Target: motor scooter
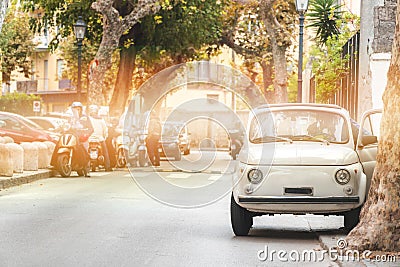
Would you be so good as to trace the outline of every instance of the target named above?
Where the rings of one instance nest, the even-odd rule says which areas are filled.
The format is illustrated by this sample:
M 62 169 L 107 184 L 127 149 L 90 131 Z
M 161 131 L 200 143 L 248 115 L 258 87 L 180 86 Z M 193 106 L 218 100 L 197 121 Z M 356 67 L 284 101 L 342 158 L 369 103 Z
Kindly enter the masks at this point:
M 99 137 L 95 135 L 91 135 L 88 140 L 89 144 L 88 153 L 89 153 L 91 170 L 93 172 L 97 171 L 96 170 L 96 168 L 101 166 L 105 167 L 105 160 L 101 144 L 100 139 Z
M 88 172 L 88 166 L 84 164 L 87 160 L 87 153 L 83 145 L 83 142 L 86 142 L 89 137 L 89 134 L 80 134 L 79 130 L 70 128 L 64 132 L 61 136 L 55 149 L 52 157 L 54 162 L 53 165 L 62 177 L 69 177 L 72 171 L 76 171 L 79 176 L 87 176 Z
M 241 136 L 239 131 L 237 130 L 229 130 L 230 143 L 229 152 L 233 160 L 236 160 L 237 156 L 239 153 L 243 145 L 242 137 Z

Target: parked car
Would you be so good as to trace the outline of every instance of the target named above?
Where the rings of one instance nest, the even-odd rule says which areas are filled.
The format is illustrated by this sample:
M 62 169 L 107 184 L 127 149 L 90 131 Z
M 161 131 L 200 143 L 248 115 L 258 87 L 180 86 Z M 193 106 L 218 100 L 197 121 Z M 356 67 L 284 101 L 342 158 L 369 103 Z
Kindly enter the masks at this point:
M 381 110 L 369 111 L 364 115 L 360 125 L 357 137 L 353 137 L 352 123 L 348 111 L 336 105 L 300 104 L 281 104 L 260 107 L 254 110 L 250 115 L 245 145 L 239 154 L 239 161 L 237 170 L 234 176 L 234 185 L 231 201 L 231 222 L 234 233 L 240 236 L 247 235 L 253 223 L 253 216 L 280 214 L 303 214 L 344 215 L 344 224 L 346 229 L 350 230 L 358 223 L 360 210 L 366 199 L 376 161 L 377 145 L 379 134 L 379 123 L 378 118 Z
M 162 129 L 162 133 L 160 141 L 160 148 L 161 156 L 172 157 L 176 160 L 181 160 L 181 152 L 185 155 L 190 154 L 190 134 L 188 131 L 187 126 L 179 122 L 165 122 Z
M 30 116 L 26 118 L 34 122 L 40 126 L 44 129 L 48 131 L 58 133 L 62 132 L 63 128 L 68 122 L 68 120 L 60 118 L 55 117 L 35 116 Z
M 41 141 L 49 141 L 56 142 L 59 135 L 45 131 L 44 129 L 34 122 L 27 119 L 20 115 L 12 113 L 6 112 L 0 112 L 0 136 L 8 136 L 13 138 L 16 143 L 26 142 Z

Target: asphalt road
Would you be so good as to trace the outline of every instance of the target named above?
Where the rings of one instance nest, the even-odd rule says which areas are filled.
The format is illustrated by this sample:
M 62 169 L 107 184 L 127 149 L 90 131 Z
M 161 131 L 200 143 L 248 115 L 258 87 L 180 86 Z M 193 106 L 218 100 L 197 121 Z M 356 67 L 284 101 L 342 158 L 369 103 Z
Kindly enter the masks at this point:
M 268 249 L 268 255 L 273 250 L 297 251 L 310 250 L 318 253 L 322 250 L 317 238 L 317 232 L 336 232 L 342 225 L 342 217 L 302 216 L 287 215 L 255 218 L 255 224 L 248 237 L 234 237 L 230 224 L 229 206 L 230 196 L 226 195 L 219 200 L 199 208 L 179 208 L 163 204 L 140 189 L 127 170 L 109 173 L 101 172 L 94 173 L 91 178 L 52 178 L 5 190 L 0 192 L 0 266 L 288 266 L 337 266 L 326 257 L 323 262 L 279 261 L 276 254 L 264 261 L 260 260 L 260 250 Z M 159 175 L 169 183 L 178 183 L 180 187 L 188 188 L 205 187 L 199 181 L 210 183 L 209 178 L 215 174 L 202 173 L 166 172 Z M 157 175 L 148 170 L 135 171 L 133 174 L 149 181 Z M 218 154 L 215 165 L 222 166 L 226 158 L 224 154 Z M 225 176 L 218 179 L 214 177 L 210 182 L 217 182 Z

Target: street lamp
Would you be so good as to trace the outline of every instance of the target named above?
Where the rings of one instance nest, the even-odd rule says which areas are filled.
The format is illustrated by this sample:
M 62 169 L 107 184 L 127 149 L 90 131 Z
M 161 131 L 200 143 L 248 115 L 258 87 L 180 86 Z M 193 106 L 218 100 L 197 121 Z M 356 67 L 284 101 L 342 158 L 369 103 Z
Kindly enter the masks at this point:
M 308 0 L 295 0 L 296 9 L 300 16 L 299 17 L 300 26 L 299 27 L 299 50 L 298 71 L 298 87 L 297 102 L 301 103 L 302 101 L 302 75 L 303 55 L 303 37 L 304 19 L 305 19 L 304 15 L 307 10 L 308 6 Z
M 81 101 L 81 77 L 82 53 L 82 42 L 84 38 L 86 29 L 86 23 L 83 21 L 81 16 L 79 16 L 77 21 L 76 22 L 73 26 L 74 27 L 74 31 L 78 47 L 78 72 L 77 91 L 77 95 L 78 101 Z

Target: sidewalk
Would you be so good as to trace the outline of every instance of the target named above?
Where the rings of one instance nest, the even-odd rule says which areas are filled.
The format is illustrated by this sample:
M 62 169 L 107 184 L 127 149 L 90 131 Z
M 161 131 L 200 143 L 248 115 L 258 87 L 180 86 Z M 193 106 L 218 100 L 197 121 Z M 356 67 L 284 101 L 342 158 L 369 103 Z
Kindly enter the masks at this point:
M 400 258 L 398 257 L 396 261 L 397 262 L 377 262 L 372 260 L 364 259 L 360 261 L 352 261 L 350 258 L 349 260 L 345 259 L 340 259 L 336 261 L 337 264 L 342 267 L 356 267 L 360 266 L 371 267 L 400 267 Z M 343 240 L 347 237 L 346 236 L 345 234 L 334 234 L 334 235 L 326 233 L 317 233 L 320 242 L 323 249 L 327 250 L 335 248 L 337 248 L 338 244 L 338 240 Z M 372 256 L 379 254 L 379 253 L 374 252 Z
M 25 171 L 22 173 L 14 173 L 13 177 L 8 177 L 0 176 L 0 190 L 6 189 L 7 188 L 24 184 L 32 182 L 38 180 L 48 178 L 54 176 L 54 171 L 47 169 L 40 169 L 37 171 Z

